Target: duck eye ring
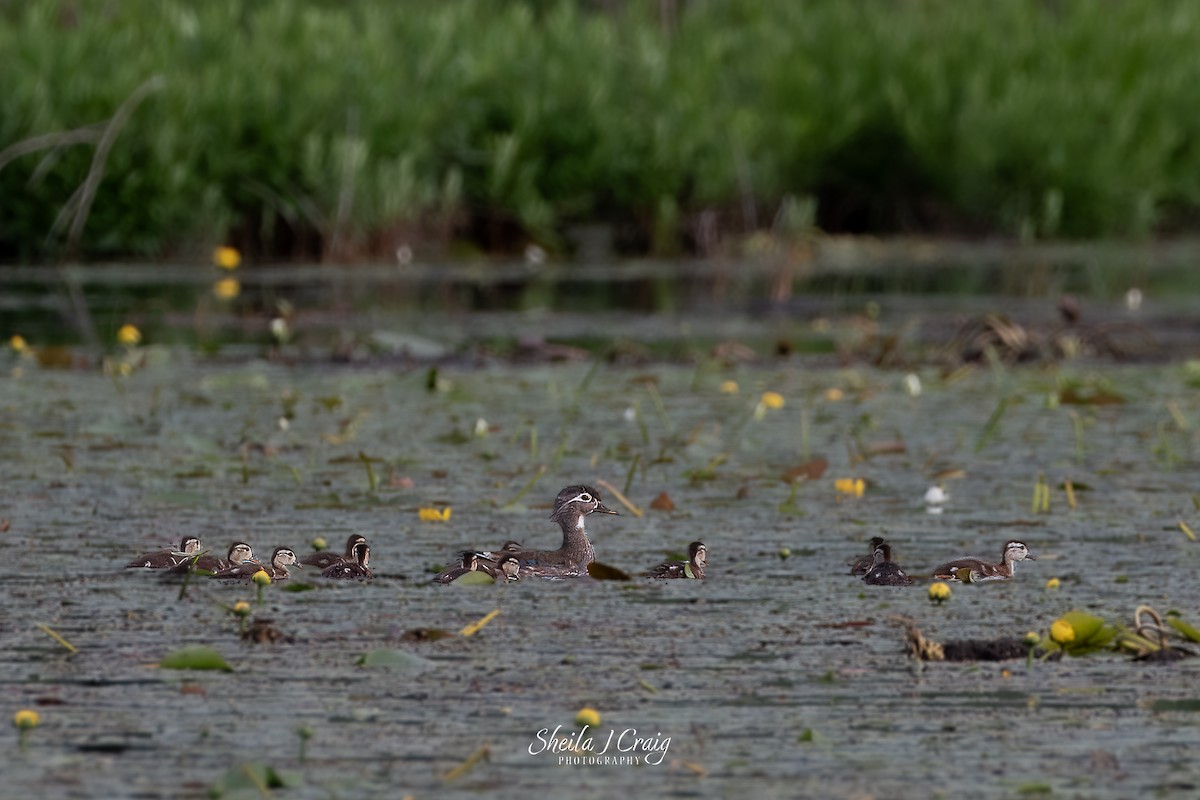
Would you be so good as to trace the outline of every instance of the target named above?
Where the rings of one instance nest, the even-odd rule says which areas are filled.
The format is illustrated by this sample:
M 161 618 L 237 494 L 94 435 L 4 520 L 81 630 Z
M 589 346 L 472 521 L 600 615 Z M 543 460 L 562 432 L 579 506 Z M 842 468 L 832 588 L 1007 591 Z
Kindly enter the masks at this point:
M 576 500 L 584 502 L 592 502 L 593 498 L 589 493 L 585 492 L 576 497 Z

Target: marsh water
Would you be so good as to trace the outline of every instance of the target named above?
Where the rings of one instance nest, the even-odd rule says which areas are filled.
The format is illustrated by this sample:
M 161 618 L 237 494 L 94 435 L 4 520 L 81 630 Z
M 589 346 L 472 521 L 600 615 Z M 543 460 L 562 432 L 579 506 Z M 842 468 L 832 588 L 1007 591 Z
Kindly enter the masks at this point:
M 89 357 L 63 370 L 9 354 L 0 383 L 3 550 L 0 688 L 7 714 L 34 707 L 42 717 L 21 750 L 11 727 L 2 746 L 3 795 L 31 797 L 198 797 L 246 762 L 271 766 L 290 785 L 265 791 L 281 797 L 521 796 L 840 797 L 1184 797 L 1200 791 L 1200 660 L 1148 665 L 1114 653 L 1048 662 L 917 663 L 906 655 L 900 617 L 940 640 L 1043 634 L 1061 613 L 1078 608 L 1128 626 L 1139 603 L 1200 621 L 1197 546 L 1179 525 L 1198 526 L 1200 394 L 1195 342 L 1183 337 L 1174 356 L 1131 365 L 1087 358 L 952 368 L 920 347 L 898 368 L 775 345 L 816 331 L 836 344 L 863 335 L 857 310 L 813 327 L 815 316 L 699 318 L 688 331 L 761 342 L 751 352 L 679 348 L 500 357 L 486 347 L 416 356 L 333 359 L 317 348 L 255 342 L 209 351 L 150 343 L 108 356 L 132 364 L 128 376 Z M 561 536 L 547 517 L 553 495 L 572 482 L 619 489 L 630 504 L 599 488 L 618 516 L 587 520 L 599 560 L 635 575 L 632 581 L 523 581 L 505 586 L 432 586 L 430 574 L 465 548 L 491 548 L 508 539 L 553 548 Z M 244 538 L 263 556 L 279 544 L 306 551 L 318 535 L 336 549 L 355 531 L 370 538 L 375 581 L 343 584 L 300 572 L 257 595 L 253 586 L 197 579 L 188 585 L 122 566 L 136 555 L 196 533 L 213 551 Z M 1006 583 L 957 586 L 944 606 L 931 604 L 922 574 L 958 554 L 997 557 L 1007 538 L 1023 539 L 1037 556 Z M 915 585 L 871 588 L 845 572 L 873 534 L 888 537 Z M 710 547 L 706 580 L 651 581 L 636 576 L 699 538 Z M 578 316 L 540 313 L 484 317 L 508 338 L 588 327 Z M 157 665 L 169 652 L 197 643 L 217 649 L 233 671 L 166 670 Z M 277 642 L 245 641 L 228 607 L 243 599 L 284 636 Z M 545 751 L 543 737 L 577 733 L 576 712 L 591 705 L 602 717 L 573 753 Z M 397 321 L 393 337 L 435 343 L 448 318 L 424 327 Z M 881 301 L 883 330 L 903 330 L 913 317 L 904 302 Z M 937 482 L 951 495 L 941 514 L 928 513 L 921 498 Z M 823 474 L 789 482 L 784 475 L 820 456 L 829 462 Z M 1052 487 L 1048 512 L 1030 507 L 1039 473 Z M 648 754 L 641 765 L 592 763 L 589 759 Z M 862 496 L 836 490 L 840 478 L 863 478 Z M 365 653 L 396 651 L 384 666 L 359 665 Z M 449 521 L 421 521 L 425 507 L 452 509 Z M 458 632 L 496 609 L 500 612 L 472 637 Z M 783 407 L 759 406 L 765 391 L 780 393 Z M 650 750 L 617 753 L 640 736 Z M 635 326 L 678 325 L 631 316 Z M 675 508 L 650 507 L 665 492 Z M 225 796 L 263 796 L 253 786 Z M 488 757 L 456 770 L 484 747 Z M 71 653 L 39 624 L 74 645 Z

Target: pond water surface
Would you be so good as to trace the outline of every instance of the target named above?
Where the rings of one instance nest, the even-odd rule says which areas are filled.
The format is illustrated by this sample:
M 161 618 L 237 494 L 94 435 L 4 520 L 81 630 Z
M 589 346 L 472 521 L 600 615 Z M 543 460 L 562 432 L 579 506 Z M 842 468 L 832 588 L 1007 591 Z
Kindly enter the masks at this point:
M 20 751 L 12 728 L 2 746 L 4 793 L 24 797 L 202 797 L 226 770 L 251 761 L 291 775 L 278 797 L 523 796 L 838 797 L 1176 797 L 1200 792 L 1200 712 L 1155 706 L 1156 700 L 1200 700 L 1200 661 L 1147 665 L 1109 654 L 1045 663 L 913 663 L 893 618 L 905 615 L 938 640 L 1044 633 L 1059 614 L 1076 607 L 1127 625 L 1141 602 L 1200 621 L 1199 554 L 1178 523 L 1200 528 L 1196 504 L 1200 409 L 1195 366 L 1090 364 L 958 371 L 913 366 L 922 390 L 914 396 L 903 372 L 838 366 L 829 358 L 792 355 L 754 361 L 528 364 L 484 361 L 340 366 L 323 361 L 201 360 L 185 349 L 151 349 L 129 377 L 108 378 L 97 370 L 48 370 L 11 358 L 0 381 L 0 518 L 6 519 L 0 690 L 6 714 L 37 707 L 43 720 Z M 623 491 L 640 515 L 599 489 L 621 516 L 588 520 L 599 560 L 636 574 L 700 538 L 710 547 L 706 581 L 523 581 L 507 586 L 431 586 L 430 573 L 466 547 L 557 546 L 547 506 L 563 485 L 605 482 Z M 263 556 L 279 544 L 307 551 L 317 535 L 336 548 L 354 531 L 370 538 L 375 582 L 350 585 L 295 573 L 313 592 L 269 586 L 253 616 L 272 620 L 287 642 L 245 643 L 225 605 L 256 598 L 254 588 L 198 579 L 188 587 L 122 566 L 137 554 L 198 534 L 213 551 L 244 538 Z M 1022 538 L 1036 555 L 1006 584 L 956 586 L 948 604 L 932 606 L 925 587 L 870 587 L 846 574 L 846 563 L 877 533 L 892 541 L 900 564 L 918 577 L 954 555 L 998 556 L 1005 538 Z M 560 753 L 540 752 L 539 730 L 576 732 L 575 712 L 590 705 L 603 716 L 587 756 L 614 756 L 622 732 L 655 740 L 660 765 L 559 765 Z M 233 672 L 171 671 L 156 666 L 169 651 L 204 643 L 223 653 Z M 1122 403 L 1077 406 L 1058 402 L 1065 386 L 1120 396 Z M 816 455 L 830 462 L 822 477 L 789 485 L 781 476 Z M 388 648 L 414 657 L 392 667 L 359 667 L 361 655 Z M 951 496 L 943 514 L 926 513 L 921 497 L 939 478 Z M 1031 497 L 1039 472 L 1052 484 L 1049 512 L 1032 513 Z M 836 478 L 864 478 L 862 497 L 837 493 Z M 420 522 L 420 507 L 452 508 L 449 522 Z M 473 637 L 455 634 L 494 609 L 501 612 Z M 490 756 L 448 780 L 445 776 L 484 746 Z M 755 412 L 763 391 L 779 392 L 786 405 Z M 79 649 L 71 654 L 37 626 L 45 624 Z M 649 508 L 662 491 L 675 502 L 671 512 Z M 1074 510 L 1061 487 L 1065 478 L 1077 489 Z M 420 638 L 420 629 L 444 629 L 448 638 Z M 298 728 L 312 732 L 301 761 Z

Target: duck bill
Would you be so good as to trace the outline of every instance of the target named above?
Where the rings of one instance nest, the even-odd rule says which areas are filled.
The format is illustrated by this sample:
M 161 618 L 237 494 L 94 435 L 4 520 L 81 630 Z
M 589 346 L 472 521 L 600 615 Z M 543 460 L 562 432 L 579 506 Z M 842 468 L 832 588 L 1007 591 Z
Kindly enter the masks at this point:
M 620 515 L 617 511 L 610 509 L 602 504 L 603 503 L 598 503 L 596 507 L 591 513 L 599 513 L 615 515 Z
M 1027 553 L 1025 557 L 1026 560 L 1037 560 L 1037 557 L 1031 553 Z

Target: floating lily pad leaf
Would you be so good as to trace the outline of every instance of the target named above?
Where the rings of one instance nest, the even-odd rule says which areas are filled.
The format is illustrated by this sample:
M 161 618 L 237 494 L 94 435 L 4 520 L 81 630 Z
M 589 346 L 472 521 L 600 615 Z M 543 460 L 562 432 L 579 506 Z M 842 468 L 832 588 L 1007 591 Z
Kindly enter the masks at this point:
M 292 592 L 303 592 L 315 590 L 316 586 L 313 584 L 292 580 L 294 581 L 289 581 L 282 587 L 283 591 Z
M 1070 611 L 1063 615 L 1062 619 L 1068 622 L 1074 634 L 1073 640 L 1063 646 L 1064 651 L 1073 656 L 1084 655 L 1107 647 L 1120 634 L 1116 627 L 1109 625 L 1101 618 L 1078 611 Z
M 600 580 L 605 580 L 628 581 L 631 579 L 629 574 L 618 568 L 594 561 L 588 565 L 588 573 L 593 579 Z
M 205 466 L 201 466 L 189 470 L 181 471 L 174 473 L 174 477 L 183 479 L 210 478 L 214 476 L 214 471 L 210 468 Z
M 358 665 L 370 668 L 384 668 L 415 672 L 420 671 L 432 666 L 430 661 L 414 654 L 399 650 L 389 649 L 370 651 L 359 658 Z
M 189 670 L 219 670 L 229 672 L 233 671 L 222 655 L 214 649 L 205 645 L 196 645 L 181 648 L 170 653 L 161 660 L 160 667 L 166 669 Z
M 817 480 L 823 476 L 828 467 L 828 460 L 818 457 L 802 463 L 784 472 L 783 477 L 786 482 L 794 482 L 799 479 L 810 480 Z
M 1106 390 L 1102 388 L 1069 386 L 1059 392 L 1059 401 L 1063 404 L 1086 405 L 1107 405 L 1122 404 L 1126 402 L 1125 398 L 1115 393 Z
M 675 510 L 676 506 L 674 502 L 667 492 L 663 491 L 649 503 L 650 509 L 665 511 L 671 511 Z
M 103 419 L 89 425 L 84 429 L 84 433 L 93 436 L 130 437 L 138 433 L 136 426 L 116 419 Z
M 181 437 L 181 442 L 188 450 L 198 454 L 215 456 L 222 455 L 224 451 L 218 443 L 211 439 L 191 434 L 183 434 Z
M 339 396 L 316 397 L 316 403 L 325 408 L 326 411 L 333 412 L 343 404 L 343 399 Z
M 444 343 L 428 338 L 409 333 L 394 331 L 376 331 L 371 334 L 371 343 L 381 350 L 398 354 L 402 353 L 419 360 L 431 360 L 445 358 L 450 352 L 450 348 Z M 436 369 L 431 369 L 433 387 L 437 389 L 438 377 Z M 427 383 L 431 380 L 427 376 Z
M 480 570 L 473 570 L 463 574 L 452 582 L 452 585 L 470 586 L 485 585 L 494 585 L 495 581 L 493 577 L 488 573 Z
M 1026 783 L 1021 785 L 1017 789 L 1017 793 L 1024 796 L 1029 795 L 1052 794 L 1054 789 L 1049 785 L 1042 783 Z
M 437 437 L 437 441 L 445 444 L 456 445 L 460 445 L 468 443 L 472 441 L 472 437 L 460 430 L 455 429 Z
M 174 506 L 207 506 L 210 501 L 209 495 L 205 493 L 182 490 L 174 490 L 151 494 L 146 497 L 146 502 Z
M 299 787 L 303 785 L 302 776 L 297 772 L 285 770 L 277 770 L 267 765 L 259 763 L 245 763 L 224 772 L 210 788 L 210 796 L 232 800 L 239 798 L 262 797 L 271 789 Z
M 1157 712 L 1166 711 L 1184 711 L 1195 712 L 1200 711 L 1200 699 L 1183 699 L 1179 700 L 1163 699 L 1156 699 L 1152 705 L 1152 710 Z
M 1102 618 L 1077 611 L 1071 611 L 1063 614 L 1063 619 L 1069 623 L 1074 631 L 1075 641 L 1080 642 L 1087 641 L 1097 634 L 1105 624 Z
M 350 504 L 341 500 L 336 492 L 331 492 L 326 494 L 317 496 L 308 502 L 294 504 L 297 510 L 320 509 L 347 509 L 351 508 Z

